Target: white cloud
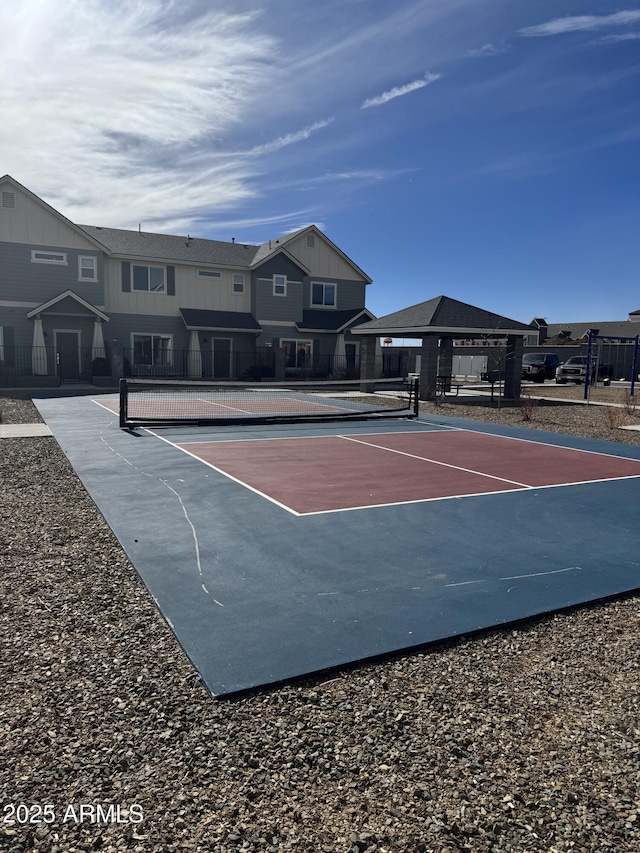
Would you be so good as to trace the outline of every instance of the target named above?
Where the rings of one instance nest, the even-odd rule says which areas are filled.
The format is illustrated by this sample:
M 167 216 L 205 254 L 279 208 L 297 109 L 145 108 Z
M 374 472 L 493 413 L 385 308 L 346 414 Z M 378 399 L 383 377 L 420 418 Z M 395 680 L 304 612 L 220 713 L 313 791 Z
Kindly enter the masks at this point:
M 259 155 L 272 153 L 290 145 L 307 139 L 314 133 L 326 127 L 334 121 L 333 117 L 328 119 L 316 122 L 306 127 L 299 131 L 285 135 L 265 144 L 256 146 L 248 151 L 246 155 Z
M 470 50 L 467 52 L 467 56 L 474 58 L 479 57 L 484 57 L 497 55 L 506 52 L 506 48 L 502 46 L 497 46 L 491 43 L 488 43 L 479 48 Z
M 640 22 L 640 10 L 629 10 L 606 15 L 592 15 L 570 16 L 555 19 L 543 24 L 528 27 L 518 30 L 519 34 L 526 37 L 537 37 L 550 36 L 578 31 L 587 31 L 611 27 L 632 25 Z
M 232 14 L 165 0 L 24 0 L 14 4 L 3 4 L 0 34 L 0 108 L 4 117 L 0 127 L 3 168 L 74 220 L 124 225 L 126 217 L 156 221 L 186 212 L 228 208 L 256 193 L 249 181 L 253 173 L 245 158 L 226 159 L 222 167 L 217 149 L 228 135 L 238 129 L 275 73 L 270 61 L 278 43 L 259 29 L 256 14 Z
M 630 33 L 618 34 L 612 34 L 598 39 L 591 43 L 598 44 L 616 43 L 619 42 L 640 40 L 640 32 L 628 32 Z
M 431 74 L 427 73 L 425 77 L 411 82 L 402 86 L 396 87 L 381 94 L 381 95 L 369 98 L 361 105 L 362 109 L 383 105 L 391 100 L 408 94 L 429 85 L 439 79 L 443 75 L 439 74 Z

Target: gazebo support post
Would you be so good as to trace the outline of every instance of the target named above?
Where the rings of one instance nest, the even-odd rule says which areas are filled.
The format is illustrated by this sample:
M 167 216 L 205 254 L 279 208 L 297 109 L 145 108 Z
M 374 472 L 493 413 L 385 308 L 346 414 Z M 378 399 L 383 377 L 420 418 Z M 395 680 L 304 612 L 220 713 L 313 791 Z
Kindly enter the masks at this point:
M 376 338 L 372 336 L 363 336 L 360 345 L 360 377 L 361 381 L 360 388 L 361 392 L 366 393 L 376 390 L 373 382 L 376 376 Z M 366 380 L 372 381 L 368 384 Z
M 453 338 L 441 338 L 439 348 L 438 371 L 439 376 L 450 378 L 452 377 L 453 363 Z
M 425 400 L 434 400 L 436 397 L 438 366 L 439 338 L 436 334 L 422 336 L 422 340 L 420 370 L 420 399 Z
M 521 395 L 521 380 L 523 345 L 523 337 L 514 335 L 508 335 L 507 340 L 505 362 L 505 370 L 504 375 L 505 379 L 504 390 L 504 395 L 506 399 L 519 399 Z

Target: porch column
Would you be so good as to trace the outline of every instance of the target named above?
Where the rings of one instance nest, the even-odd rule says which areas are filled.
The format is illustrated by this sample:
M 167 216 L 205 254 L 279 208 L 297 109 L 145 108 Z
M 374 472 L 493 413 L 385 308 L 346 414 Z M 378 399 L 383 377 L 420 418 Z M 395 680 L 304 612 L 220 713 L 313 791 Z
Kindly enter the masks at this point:
M 523 340 L 522 336 L 508 335 L 507 342 L 505 364 L 505 378 L 504 395 L 506 399 L 519 399 L 521 394 L 521 379 L 523 347 Z
M 427 400 L 434 400 L 436 396 L 436 390 L 438 370 L 438 361 L 439 341 L 436 334 L 427 335 L 422 338 L 420 369 L 420 399 Z
M 202 378 L 202 357 L 198 332 L 193 330 L 190 335 L 190 339 L 188 355 L 188 374 L 190 378 L 197 379 Z
M 34 322 L 34 329 L 32 351 L 32 371 L 34 375 L 48 375 L 47 358 L 41 315 L 36 315 Z
M 98 358 L 105 358 L 105 352 L 102 322 L 99 318 L 94 321 L 93 339 L 92 342 L 92 360 Z

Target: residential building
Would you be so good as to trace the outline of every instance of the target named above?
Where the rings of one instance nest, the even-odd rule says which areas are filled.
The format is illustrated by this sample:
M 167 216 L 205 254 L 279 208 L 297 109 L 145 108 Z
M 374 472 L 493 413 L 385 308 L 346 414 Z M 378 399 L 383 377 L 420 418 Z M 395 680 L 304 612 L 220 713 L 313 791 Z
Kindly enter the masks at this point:
M 205 378 L 255 378 L 272 375 L 344 375 L 358 367 L 359 341 L 349 330 L 374 317 L 365 307 L 366 289 L 372 280 L 314 224 L 260 245 L 202 239 L 187 235 L 170 235 L 75 224 L 7 174 L 0 178 L 0 377 L 32 374 L 33 382 L 114 378 L 118 367 L 130 375 Z

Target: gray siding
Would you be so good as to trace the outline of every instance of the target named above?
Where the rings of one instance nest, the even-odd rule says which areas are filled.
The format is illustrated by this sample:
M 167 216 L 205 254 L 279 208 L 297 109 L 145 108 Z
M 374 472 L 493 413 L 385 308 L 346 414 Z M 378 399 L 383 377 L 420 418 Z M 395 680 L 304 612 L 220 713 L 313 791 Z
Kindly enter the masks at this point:
M 256 304 L 254 314 L 258 322 L 263 320 L 289 322 L 297 322 L 302 320 L 303 302 L 303 287 L 302 282 L 287 281 L 287 297 L 273 295 L 273 280 L 263 280 L 257 279 L 251 282 L 255 294 Z
M 20 308 L 8 308 L 0 306 L 0 326 L 5 329 L 9 328 L 12 329 L 13 344 L 16 346 L 32 346 L 33 342 L 33 321 L 26 318 L 26 309 Z
M 303 283 L 303 305 L 305 309 L 318 308 L 322 306 L 311 306 L 311 282 L 323 282 L 336 284 L 336 303 L 335 310 L 349 310 L 365 307 L 366 291 L 366 285 L 362 282 L 316 276 L 305 277 Z
M 104 265 L 103 254 L 99 252 L 12 243 L 0 243 L 0 300 L 29 302 L 41 304 L 70 289 L 89 302 L 95 305 L 104 305 L 103 269 Z M 97 257 L 98 283 L 78 281 L 78 258 L 82 255 Z M 67 265 L 40 263 L 32 263 L 31 258 L 31 250 L 67 252 Z
M 173 349 L 182 350 L 188 349 L 190 334 L 185 327 L 181 317 L 173 317 L 115 314 L 110 316 L 110 322 L 104 326 L 104 337 L 110 341 L 117 341 L 125 349 L 131 349 L 131 333 L 156 334 L 172 335 Z

